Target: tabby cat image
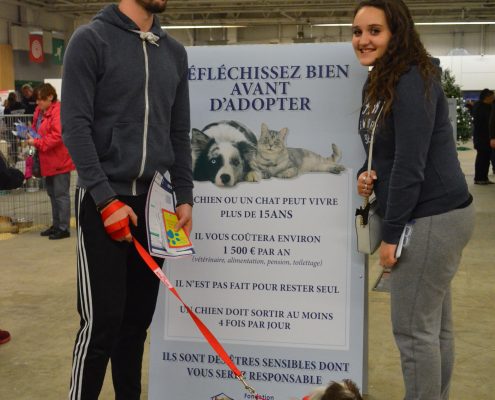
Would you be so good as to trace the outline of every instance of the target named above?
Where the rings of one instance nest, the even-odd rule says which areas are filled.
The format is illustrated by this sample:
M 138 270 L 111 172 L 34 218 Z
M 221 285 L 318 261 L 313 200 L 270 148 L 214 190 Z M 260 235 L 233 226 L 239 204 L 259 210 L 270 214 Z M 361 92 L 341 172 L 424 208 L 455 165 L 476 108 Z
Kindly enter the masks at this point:
M 272 177 L 283 178 L 292 178 L 304 173 L 315 172 L 324 172 L 338 174 L 345 170 L 344 166 L 337 163 L 341 161 L 342 155 L 338 147 L 332 143 L 332 155 L 329 157 L 324 157 L 316 153 L 306 149 L 300 148 L 291 148 L 286 146 L 286 139 L 288 132 L 288 128 L 284 128 L 279 131 L 269 129 L 267 125 L 263 123 L 261 126 L 261 134 L 257 146 L 257 151 L 256 164 L 265 180 Z

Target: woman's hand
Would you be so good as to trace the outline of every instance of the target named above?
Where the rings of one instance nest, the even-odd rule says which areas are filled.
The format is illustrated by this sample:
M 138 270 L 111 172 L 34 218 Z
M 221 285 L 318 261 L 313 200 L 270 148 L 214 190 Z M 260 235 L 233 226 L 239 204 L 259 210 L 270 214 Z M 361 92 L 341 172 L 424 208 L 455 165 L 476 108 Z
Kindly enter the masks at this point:
M 370 172 L 368 175 L 368 170 L 360 174 L 357 181 L 357 190 L 359 195 L 363 197 L 368 197 L 372 194 L 373 190 L 374 182 L 377 178 L 376 172 L 374 170 L 370 170 Z
M 382 241 L 380 247 L 379 251 L 380 265 L 384 268 L 390 268 L 394 266 L 397 262 L 397 258 L 395 257 L 397 246 L 397 244 L 390 244 Z

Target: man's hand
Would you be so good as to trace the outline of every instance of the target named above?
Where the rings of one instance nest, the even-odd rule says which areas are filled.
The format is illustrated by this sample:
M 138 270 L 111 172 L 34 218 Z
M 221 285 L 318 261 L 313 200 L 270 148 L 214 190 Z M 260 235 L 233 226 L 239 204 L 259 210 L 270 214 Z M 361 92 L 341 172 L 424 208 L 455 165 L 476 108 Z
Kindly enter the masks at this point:
M 104 226 L 106 228 L 113 224 L 120 224 L 124 229 L 129 223 L 129 218 L 135 227 L 137 224 L 137 216 L 134 212 L 131 207 L 128 206 L 123 203 L 120 203 L 124 205 L 117 209 L 103 220 Z M 112 237 L 113 239 L 120 242 L 124 241 L 131 242 L 132 240 L 132 236 L 129 232 L 127 235 L 118 237 Z M 113 204 L 119 200 L 115 200 L 101 210 L 102 218 L 103 219 L 105 214 L 105 210 L 108 210 Z
M 178 222 L 174 228 L 177 232 L 181 228 L 183 228 L 186 234 L 189 236 L 191 232 L 192 228 L 192 206 L 186 203 L 182 204 L 176 208 L 176 213 L 178 220 Z
M 490 147 L 493 149 L 495 149 L 495 139 L 491 139 L 490 142 Z

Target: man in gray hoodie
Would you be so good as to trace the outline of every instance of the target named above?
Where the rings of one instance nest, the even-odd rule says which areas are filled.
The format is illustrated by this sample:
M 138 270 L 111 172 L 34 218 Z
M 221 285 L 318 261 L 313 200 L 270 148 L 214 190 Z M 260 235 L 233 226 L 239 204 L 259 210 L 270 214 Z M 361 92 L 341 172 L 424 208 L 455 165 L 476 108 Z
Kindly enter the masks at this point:
M 143 262 L 130 242 L 133 236 L 146 247 L 147 240 L 145 216 L 146 195 L 155 171 L 169 171 L 177 200 L 178 226 L 190 232 L 192 224 L 192 184 L 187 56 L 184 47 L 163 31 L 155 14 L 165 10 L 166 0 L 121 0 L 119 4 L 106 6 L 89 24 L 76 29 L 65 54 L 62 87 L 62 113 L 63 139 L 76 166 L 79 180 L 76 192 L 78 292 L 78 310 L 81 320 L 74 348 L 70 399 L 98 399 L 108 363 L 111 359 L 113 382 L 117 399 L 140 399 L 142 358 L 147 329 L 150 325 L 155 306 L 159 281 Z M 119 226 L 122 230 L 109 236 L 110 227 Z

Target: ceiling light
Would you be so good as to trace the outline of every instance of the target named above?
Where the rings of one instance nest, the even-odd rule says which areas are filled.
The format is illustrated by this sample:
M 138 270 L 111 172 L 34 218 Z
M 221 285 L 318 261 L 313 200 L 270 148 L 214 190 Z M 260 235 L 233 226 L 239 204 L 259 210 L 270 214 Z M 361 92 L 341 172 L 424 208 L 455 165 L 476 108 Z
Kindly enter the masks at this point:
M 415 25 L 429 26 L 442 25 L 495 25 L 495 21 L 447 21 L 445 22 L 416 22 Z M 344 27 L 348 26 L 349 27 L 353 25 L 349 23 L 325 23 L 323 24 L 315 24 L 311 26 L 326 27 Z
M 315 24 L 311 26 L 328 27 L 342 27 L 346 26 L 350 27 L 353 25 L 350 23 L 329 23 L 325 24 Z
M 167 26 L 161 26 L 161 28 L 166 30 L 175 29 L 202 29 L 223 28 L 244 28 L 247 26 L 233 25 L 171 25 Z
M 418 22 L 414 24 L 416 25 L 430 26 L 439 25 L 494 25 L 495 21 L 453 21 L 449 22 Z

